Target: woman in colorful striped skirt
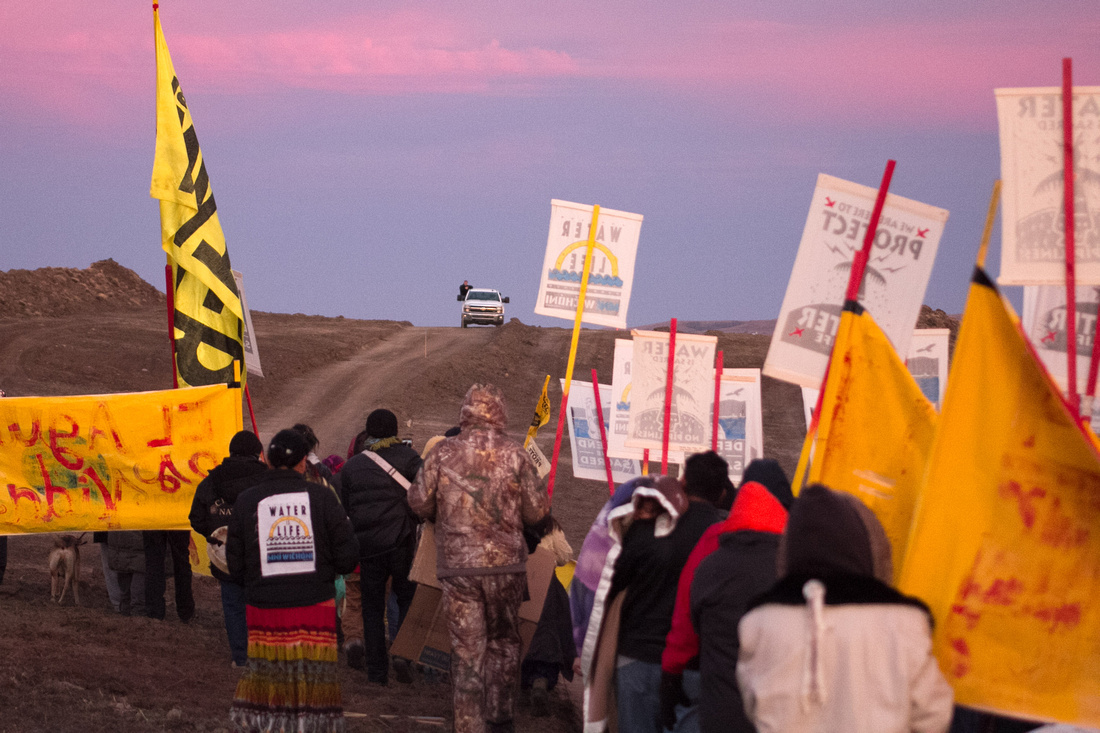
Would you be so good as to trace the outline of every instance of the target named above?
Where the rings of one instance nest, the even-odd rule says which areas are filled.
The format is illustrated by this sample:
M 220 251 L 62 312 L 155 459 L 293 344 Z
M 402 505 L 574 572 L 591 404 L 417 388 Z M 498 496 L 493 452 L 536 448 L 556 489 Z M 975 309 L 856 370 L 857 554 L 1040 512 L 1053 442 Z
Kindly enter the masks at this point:
M 358 546 L 350 523 L 333 491 L 303 479 L 309 445 L 297 431 L 284 430 L 276 434 L 268 447 L 268 461 L 273 469 L 237 498 L 225 548 L 230 574 L 246 588 L 249 664 L 238 684 L 230 719 L 243 731 L 318 733 L 344 730 L 337 662 L 335 576 L 353 571 L 358 561 Z

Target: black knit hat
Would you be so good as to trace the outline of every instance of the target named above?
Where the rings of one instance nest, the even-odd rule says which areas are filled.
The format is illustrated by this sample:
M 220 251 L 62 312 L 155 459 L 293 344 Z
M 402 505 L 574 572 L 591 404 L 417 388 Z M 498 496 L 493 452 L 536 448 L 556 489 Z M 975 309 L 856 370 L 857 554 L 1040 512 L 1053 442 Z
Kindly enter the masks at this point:
M 728 476 L 728 463 L 716 453 L 711 451 L 690 455 L 685 463 L 684 478 L 684 490 L 687 495 L 702 498 L 715 504 L 724 493 L 732 493 L 734 487 Z
M 751 481 L 759 483 L 766 487 L 771 494 L 789 511 L 794 502 L 794 498 L 789 481 L 779 463 L 773 459 L 762 458 L 751 461 L 745 471 L 742 480 L 742 485 Z
M 278 432 L 272 439 L 268 447 L 268 463 L 275 468 L 283 467 L 292 468 L 298 465 L 308 454 L 310 449 L 307 441 L 300 433 L 292 429 L 285 429 Z
M 241 430 L 233 436 L 229 444 L 229 453 L 231 456 L 244 457 L 259 457 L 263 452 L 263 444 L 253 432 L 246 430 Z
M 397 435 L 398 431 L 398 422 L 394 413 L 386 409 L 376 409 L 367 417 L 365 428 L 369 437 L 379 439 L 392 437 Z

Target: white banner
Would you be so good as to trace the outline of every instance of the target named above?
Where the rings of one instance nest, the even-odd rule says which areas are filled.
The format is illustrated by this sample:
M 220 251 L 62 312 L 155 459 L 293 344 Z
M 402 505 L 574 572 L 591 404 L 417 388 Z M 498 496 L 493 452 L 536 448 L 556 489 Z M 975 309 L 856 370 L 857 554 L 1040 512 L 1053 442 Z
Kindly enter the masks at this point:
M 927 399 L 934 404 L 938 412 L 941 407 L 948 374 L 948 361 L 950 329 L 916 329 L 913 333 L 906 359 L 906 366 Z
M 631 371 L 634 344 L 632 340 L 624 339 L 616 339 L 614 352 L 611 409 L 608 419 L 608 456 L 639 460 L 643 459 L 643 449 L 627 447 L 625 443 L 628 432 L 631 402 L 630 397 L 632 389 Z M 670 451 L 669 461 L 680 464 L 684 463 L 684 455 L 682 451 Z M 659 461 L 661 456 L 655 453 L 650 457 Z
M 1065 283 L 1063 114 L 1061 87 L 995 89 L 1000 133 L 1001 175 L 1003 183 L 1001 268 L 998 280 L 1002 284 L 1017 285 Z M 1100 87 L 1073 87 L 1075 250 L 1077 283 L 1100 285 L 1100 116 Z
M 691 453 L 708 450 L 710 445 L 711 406 L 713 402 L 716 337 L 690 334 L 677 334 L 669 433 L 669 449 Z M 669 332 L 635 331 L 632 370 L 631 404 L 626 447 L 647 448 L 659 459 L 664 433 L 664 405 L 668 372 Z
M 719 435 L 717 443 L 717 453 L 729 464 L 729 475 L 735 486 L 740 483 L 746 466 L 752 460 L 763 456 L 763 442 L 760 369 L 723 369 L 719 398 Z
M 258 533 L 260 546 L 261 572 L 263 577 L 314 572 L 316 567 L 315 535 L 310 510 L 309 494 L 305 491 L 272 495 L 261 500 L 257 508 Z
M 878 190 L 820 173 L 795 262 L 763 370 L 764 375 L 819 389 L 836 333 L 853 259 L 862 246 Z M 919 313 L 941 236 L 948 217 L 948 211 L 891 194 L 886 199 L 858 300 L 871 314 L 900 354 L 905 354 Z
M 600 208 L 595 245 L 582 320 L 587 323 L 625 329 L 637 249 L 643 216 L 636 214 Z M 548 240 L 535 309 L 536 314 L 574 321 L 592 216 L 593 206 L 556 200 L 551 201 L 552 207 Z
M 540 479 L 545 478 L 549 473 L 551 469 L 550 462 L 537 445 L 534 439 L 527 441 L 524 447 L 531 461 L 535 468 Z
M 808 387 L 801 387 L 802 398 L 803 402 L 805 422 L 808 430 L 811 423 L 813 410 L 816 406 L 820 390 Z
M 603 457 L 599 423 L 592 383 L 573 380 L 568 399 L 568 425 L 574 478 L 607 481 L 605 463 Z M 617 484 L 641 475 L 640 461 L 608 456 L 612 469 L 612 480 Z M 599 389 L 606 431 L 610 415 L 611 386 L 600 384 Z M 561 382 L 564 390 L 564 378 Z
M 1067 368 L 1066 291 L 1064 286 L 1049 285 L 1045 286 L 1028 286 L 1024 288 L 1022 327 L 1044 365 L 1064 393 L 1067 389 Z M 1078 392 L 1084 393 L 1094 340 L 1098 305 L 1100 301 L 1100 288 L 1092 286 L 1076 287 L 1076 323 Z
M 248 308 L 243 285 L 243 274 L 235 270 L 231 270 L 240 296 L 244 317 L 243 347 L 245 362 L 245 367 L 248 373 L 263 377 L 257 342 L 249 308 Z

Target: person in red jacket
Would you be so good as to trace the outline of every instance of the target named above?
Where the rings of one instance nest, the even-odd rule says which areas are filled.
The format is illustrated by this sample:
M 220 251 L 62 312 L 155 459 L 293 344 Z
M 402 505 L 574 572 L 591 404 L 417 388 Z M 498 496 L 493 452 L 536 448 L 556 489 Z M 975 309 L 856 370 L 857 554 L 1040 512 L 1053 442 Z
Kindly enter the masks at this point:
M 666 729 L 679 731 L 712 730 L 703 719 L 697 727 L 695 720 L 716 717 L 707 710 L 695 710 L 697 704 L 702 707 L 701 698 L 721 699 L 721 693 L 715 698 L 714 687 L 727 689 L 731 683 L 736 696 L 734 672 L 737 657 L 735 648 L 727 671 L 717 668 L 701 674 L 699 620 L 693 616 L 693 598 L 698 601 L 702 593 L 692 596 L 692 587 L 700 564 L 724 544 L 729 546 L 723 557 L 722 573 L 750 576 L 745 586 L 733 590 L 743 596 L 739 611 L 729 610 L 733 615 L 725 619 L 736 642 L 737 622 L 746 602 L 769 587 L 776 577 L 774 550 L 786 522 L 787 511 L 794 501 L 789 482 L 777 462 L 771 459 L 758 459 L 749 463 L 727 519 L 708 528 L 690 554 L 679 579 L 671 626 L 662 657 L 661 722 Z M 737 548 L 743 540 L 754 546 L 748 552 Z M 726 535 L 743 532 L 748 533 L 735 539 Z M 774 537 L 754 537 L 759 532 L 768 533 Z M 707 649 L 712 657 L 719 649 Z M 734 725 L 731 730 L 742 730 Z M 713 645 L 717 640 L 707 639 Z

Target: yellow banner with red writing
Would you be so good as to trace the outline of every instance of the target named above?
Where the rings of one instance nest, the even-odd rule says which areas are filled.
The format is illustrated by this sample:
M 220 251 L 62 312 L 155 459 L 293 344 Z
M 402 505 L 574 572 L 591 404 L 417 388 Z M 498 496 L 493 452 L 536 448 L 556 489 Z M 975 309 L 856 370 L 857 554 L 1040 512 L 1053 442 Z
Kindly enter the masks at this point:
M 93 396 L 0 398 L 0 534 L 110 530 L 189 529 L 188 514 L 197 484 L 227 455 L 230 439 L 242 426 L 240 390 L 218 385 L 163 391 Z
M 1029 718 L 1054 720 L 1092 727 L 1100 726 L 1100 455 L 1029 347 L 1015 317 L 984 272 L 977 269 L 959 334 L 954 360 L 899 583 L 902 590 L 925 600 L 935 615 L 934 649 L 960 703 Z

